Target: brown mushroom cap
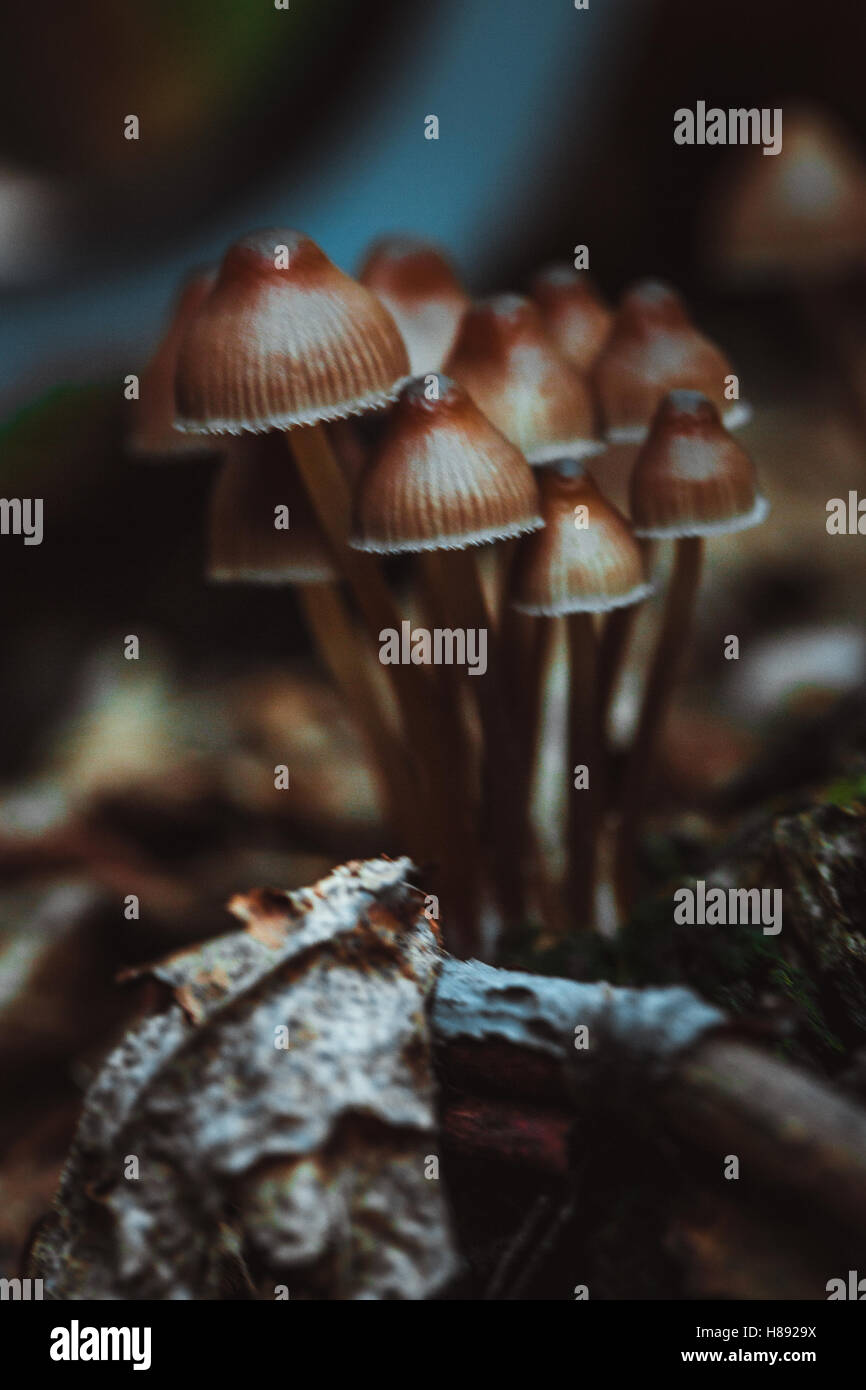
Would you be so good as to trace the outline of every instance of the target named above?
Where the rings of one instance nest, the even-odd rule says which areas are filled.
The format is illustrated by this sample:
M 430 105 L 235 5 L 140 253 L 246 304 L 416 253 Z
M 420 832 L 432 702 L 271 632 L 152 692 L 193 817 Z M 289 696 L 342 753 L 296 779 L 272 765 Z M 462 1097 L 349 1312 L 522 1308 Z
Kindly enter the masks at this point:
M 212 288 L 216 272 L 209 269 L 196 272 L 190 276 L 182 287 L 173 306 L 168 326 L 157 348 L 140 378 L 139 400 L 134 403 L 133 423 L 126 447 L 134 454 L 156 458 L 211 451 L 214 447 L 210 442 L 175 429 L 175 377 L 179 348 L 186 330 Z
M 381 553 L 465 548 L 518 535 L 541 527 L 535 478 L 523 455 L 498 432 L 458 384 L 443 376 L 438 378 L 438 399 L 430 399 L 429 378 L 415 380 L 402 390 L 381 446 L 362 478 L 356 501 L 353 547 Z
M 579 457 L 599 453 L 603 446 L 596 437 L 594 405 L 586 382 L 563 357 L 544 326 L 538 307 L 530 300 L 510 293 L 477 302 L 465 313 L 456 342 L 446 364 L 446 372 L 460 382 L 491 421 L 535 465 L 566 456 Z
M 338 575 L 326 540 L 316 519 L 285 442 L 281 435 L 236 438 L 227 443 L 227 453 L 210 497 L 208 521 L 208 579 L 220 583 L 309 584 L 335 581 Z M 289 529 L 278 529 L 275 524 L 277 506 L 289 509 Z
M 514 608 L 531 615 L 552 617 L 579 612 L 604 612 L 643 601 L 652 591 L 645 579 L 642 552 L 626 519 L 601 493 L 591 474 L 579 460 L 563 460 L 539 472 L 544 529 L 520 543 L 510 577 L 510 595 Z M 578 518 L 577 507 L 587 509 Z
M 739 281 L 804 280 L 842 276 L 856 266 L 866 266 L 866 162 L 847 136 L 827 115 L 810 110 L 785 111 L 783 147 L 777 157 L 765 158 L 759 149 L 742 154 L 712 200 L 708 235 L 712 258 L 730 278 Z
M 669 392 L 680 388 L 698 390 L 716 403 L 728 426 L 734 428 L 748 419 L 748 409 L 739 402 L 731 403 L 725 399 L 725 383 L 734 370 L 723 353 L 694 327 L 678 294 L 664 283 L 649 280 L 638 283 L 623 296 L 609 337 L 595 365 L 593 376 L 609 441 L 620 443 L 638 443 L 644 440 L 661 399 Z
M 415 376 L 438 371 L 455 341 L 461 319 L 470 301 L 451 264 L 438 247 L 420 240 L 403 237 L 380 238 L 370 249 L 358 278 L 388 309 L 401 332 L 408 351 L 411 374 Z
M 231 433 L 256 432 L 313 424 L 377 408 L 394 399 L 409 370 L 405 345 L 387 309 L 369 292 L 338 269 L 310 238 L 293 231 L 270 230 L 250 235 L 229 248 L 211 293 L 189 327 L 180 348 L 176 386 L 180 428 L 195 432 Z M 278 255 L 288 259 L 287 268 L 277 268 Z
M 594 289 L 588 273 L 575 270 L 570 264 L 563 262 L 546 267 L 533 277 L 530 286 L 531 296 L 539 308 L 546 327 L 562 353 L 576 370 L 586 373 L 592 367 L 610 331 L 613 315 Z
M 631 480 L 631 512 L 636 536 L 652 538 L 672 538 L 721 534 L 742 530 L 761 523 L 769 510 L 767 502 L 758 492 L 754 464 L 724 428 L 713 403 L 698 392 L 679 389 L 670 393 L 659 406 L 649 437 L 637 457 Z

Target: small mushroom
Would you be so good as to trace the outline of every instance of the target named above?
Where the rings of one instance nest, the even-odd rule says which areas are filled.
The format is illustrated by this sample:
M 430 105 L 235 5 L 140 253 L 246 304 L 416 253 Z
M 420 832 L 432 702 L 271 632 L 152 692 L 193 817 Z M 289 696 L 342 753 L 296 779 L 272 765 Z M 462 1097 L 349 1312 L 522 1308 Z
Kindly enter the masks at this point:
M 593 375 L 608 441 L 619 444 L 643 443 L 660 402 L 667 393 L 680 387 L 698 390 L 711 399 L 723 415 L 727 428 L 736 428 L 750 417 L 744 403 L 726 400 L 726 384 L 733 370 L 725 354 L 693 326 L 681 298 L 670 286 L 649 279 L 634 286 L 624 294 L 607 341 L 596 362 Z
M 613 318 L 612 313 L 594 288 L 588 272 L 575 270 L 570 264 L 564 262 L 550 265 L 537 273 L 530 282 L 530 292 L 541 312 L 545 325 L 561 352 L 576 370 L 584 374 L 591 369 L 608 336 Z
M 704 538 L 740 531 L 764 521 L 769 506 L 758 490 L 755 469 L 749 457 L 724 429 L 714 403 L 696 391 L 679 390 L 671 392 L 660 404 L 649 437 L 638 456 L 631 483 L 632 515 L 637 537 L 672 539 L 675 543 L 674 565 L 657 642 L 648 672 L 638 723 L 626 770 L 622 796 L 622 820 L 617 848 L 616 876 L 620 906 L 626 911 L 633 901 L 637 837 L 658 748 L 659 738 L 688 638 L 702 564 Z
M 572 789 L 568 804 L 569 891 L 574 920 L 584 927 L 593 924 L 597 832 L 604 802 L 606 712 L 599 694 L 597 639 L 592 615 L 637 605 L 652 592 L 645 580 L 642 552 L 626 519 L 605 499 L 584 463 L 568 458 L 540 471 L 541 507 L 545 528 L 521 542 L 511 576 L 512 603 L 521 611 L 542 620 L 566 617 L 569 654 L 569 769 L 589 768 L 589 786 L 584 790 Z M 531 679 L 540 684 L 544 673 L 536 668 Z M 537 698 L 531 706 L 537 711 L 541 703 Z
M 139 400 L 134 407 L 133 424 L 127 442 L 127 449 L 132 454 L 155 459 L 215 452 L 216 446 L 210 441 L 178 430 L 175 426 L 176 411 L 174 385 L 178 353 L 185 331 L 207 296 L 213 284 L 214 274 L 213 270 L 200 270 L 191 275 L 181 289 L 172 310 L 167 328 L 157 348 L 141 376 Z
M 351 545 L 381 553 L 461 549 L 513 537 L 539 528 L 538 489 L 526 459 L 485 417 L 463 388 L 448 377 L 437 375 L 433 392 L 427 379 L 415 379 L 402 392 L 381 445 L 361 481 L 355 504 L 355 529 Z
M 586 381 L 564 358 L 545 327 L 538 307 L 531 300 L 512 294 L 504 294 L 476 303 L 465 314 L 457 341 L 444 369 L 465 388 L 497 428 L 536 466 L 563 456 L 584 457 L 599 453 L 604 448 L 597 436 L 594 404 Z
M 420 239 L 393 236 L 380 239 L 370 248 L 359 275 L 359 282 L 372 291 L 391 313 L 402 335 L 408 351 L 412 376 L 439 371 L 454 342 L 461 320 L 470 300 L 449 260 L 439 248 Z

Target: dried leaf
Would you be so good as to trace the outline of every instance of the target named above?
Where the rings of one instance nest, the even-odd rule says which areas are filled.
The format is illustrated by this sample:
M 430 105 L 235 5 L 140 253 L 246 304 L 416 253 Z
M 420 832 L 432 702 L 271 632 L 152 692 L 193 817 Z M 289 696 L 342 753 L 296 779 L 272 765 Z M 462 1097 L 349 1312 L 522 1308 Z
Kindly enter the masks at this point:
M 421 913 L 424 897 L 405 883 L 412 864 L 384 859 L 346 864 L 314 887 L 298 893 L 257 892 L 231 904 L 247 928 L 168 959 L 147 973 L 169 991 L 169 1004 L 129 1032 L 91 1088 L 52 1217 L 34 1246 L 34 1268 L 54 1299 L 277 1297 L 341 1299 L 424 1299 L 452 1275 L 455 1262 L 440 1185 L 424 1176 L 434 1134 L 434 1094 L 425 1001 L 435 982 L 440 955 L 435 929 Z

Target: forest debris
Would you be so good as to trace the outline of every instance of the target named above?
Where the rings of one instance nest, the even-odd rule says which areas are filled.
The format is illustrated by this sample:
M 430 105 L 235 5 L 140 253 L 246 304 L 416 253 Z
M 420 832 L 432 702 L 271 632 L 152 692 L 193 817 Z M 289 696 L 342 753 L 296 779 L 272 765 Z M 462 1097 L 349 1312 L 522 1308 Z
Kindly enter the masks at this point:
M 849 1238 L 866 1230 L 866 1116 L 842 1095 L 737 1038 L 723 1013 L 684 987 L 622 988 L 508 971 L 443 957 L 436 929 L 423 914 L 424 896 L 407 884 L 409 860 L 351 861 L 311 888 L 293 894 L 263 889 L 233 900 L 245 929 L 168 958 L 142 974 L 166 1002 L 130 1032 L 92 1085 L 52 1217 L 35 1242 L 31 1276 L 44 1278 L 48 1298 L 152 1298 L 291 1297 L 332 1299 L 429 1298 L 444 1290 L 457 1265 L 445 1201 L 427 1169 L 441 1138 L 450 1154 L 527 1171 L 570 1188 L 577 1180 L 572 1157 L 622 1134 L 630 1148 L 653 1145 L 716 1172 L 731 1153 L 742 1163 L 745 1196 L 803 1202 Z M 431 1040 L 445 1093 L 434 1111 Z M 274 1046 L 281 1029 L 288 1029 L 288 1051 Z
M 659 856 L 657 890 L 643 900 L 634 918 L 614 940 L 603 966 L 636 984 L 665 981 L 689 986 L 734 1017 L 744 1017 L 773 1037 L 790 1060 L 817 1067 L 835 1079 L 848 1067 L 866 1038 L 866 778 L 838 787 L 839 805 L 832 799 L 811 804 L 784 815 L 753 814 L 742 821 L 731 839 L 716 852 L 703 842 L 669 840 Z M 696 925 L 677 921 L 673 909 L 678 888 L 694 889 L 701 880 L 706 889 L 772 890 L 779 893 L 781 931 L 767 935 L 761 924 L 750 920 Z
M 866 1114 L 838 1091 L 736 1038 L 724 1015 L 682 987 L 627 989 L 499 970 L 474 962 L 444 961 L 433 1003 L 433 1022 L 441 1073 L 458 1090 L 521 1096 L 533 1107 L 544 1101 L 552 1107 L 547 1124 L 555 1123 L 555 1110 L 570 1110 L 577 1136 L 598 1129 L 600 1114 L 615 1112 L 634 1134 L 649 1125 L 657 1138 L 669 1133 L 694 1154 L 709 1154 L 721 1164 L 725 1154 L 736 1153 L 757 1186 L 825 1213 L 842 1227 L 866 1233 Z M 555 1170 L 555 1150 L 549 1142 L 538 1145 L 537 1166 Z M 589 1048 L 575 1048 L 575 1027 L 589 1027 Z
M 300 894 L 254 894 L 232 905 L 248 927 L 166 960 L 148 972 L 171 991 L 168 1008 L 144 1019 L 113 1053 L 90 1091 L 52 1219 L 37 1241 L 33 1255 L 49 1298 L 220 1298 L 229 1287 L 271 1298 L 280 1296 L 343 1299 L 427 1298 L 446 1281 L 455 1263 L 440 1185 L 424 1175 L 435 1129 L 425 999 L 434 982 L 440 954 L 434 930 L 420 910 L 425 899 L 405 883 L 412 866 L 405 860 L 352 862 Z M 274 914 L 282 899 L 282 944 L 274 946 Z M 257 926 L 263 915 L 270 919 L 266 941 Z
M 470 1070 L 474 1047 L 480 1058 L 491 1049 L 510 1049 L 505 1084 L 527 1096 L 549 1094 L 537 1067 L 541 1058 L 555 1059 L 563 1078 L 553 1091 L 564 1085 L 581 1096 L 580 1107 L 589 1109 L 597 1097 L 608 1105 L 614 1092 L 622 1100 L 631 1080 L 644 1092 L 649 1082 L 664 1079 L 677 1061 L 708 1033 L 725 1025 L 725 1015 L 682 986 L 641 990 L 614 987 L 603 982 L 589 984 L 513 971 L 502 971 L 480 963 L 445 960 L 432 1009 L 437 1044 L 456 1049 Z M 527 1070 L 524 1087 L 514 1071 Z

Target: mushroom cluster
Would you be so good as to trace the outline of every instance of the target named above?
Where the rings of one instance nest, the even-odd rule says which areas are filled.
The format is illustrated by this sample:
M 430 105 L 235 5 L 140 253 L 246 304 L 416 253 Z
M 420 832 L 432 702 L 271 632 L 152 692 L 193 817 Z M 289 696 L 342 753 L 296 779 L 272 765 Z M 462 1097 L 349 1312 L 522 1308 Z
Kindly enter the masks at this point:
M 687 635 L 705 538 L 756 525 L 766 513 L 750 460 L 729 432 L 746 418 L 727 356 L 696 328 L 676 291 L 653 281 L 631 287 L 613 312 L 583 273 L 557 264 L 534 275 L 526 297 L 511 293 L 473 302 L 442 252 L 423 242 L 387 237 L 369 251 L 356 281 L 338 268 L 310 238 L 296 232 L 270 229 L 230 246 L 220 267 L 189 282 L 143 382 L 132 447 L 156 457 L 204 447 L 221 456 L 210 504 L 208 577 L 214 583 L 277 584 L 294 587 L 316 649 L 357 720 L 379 781 L 390 854 L 406 853 L 427 867 L 451 949 L 460 954 L 488 951 L 496 930 L 538 914 L 567 931 L 593 927 L 601 873 L 599 844 L 617 832 L 613 874 L 620 911 L 630 911 L 636 888 L 635 857 L 661 730 Z M 634 616 L 653 590 L 647 571 L 653 553 L 665 539 L 674 542 L 674 561 L 635 736 L 619 786 L 611 774 L 608 718 Z M 569 809 L 561 836 L 566 872 L 556 875 L 540 844 L 532 812 L 551 653 L 560 639 L 568 656 L 568 738 L 560 753 Z M 424 623 L 443 640 L 409 646 L 405 661 L 383 658 L 385 635 L 409 630 Z M 627 463 L 630 519 L 611 500 L 616 455 Z M 471 635 L 478 661 L 465 661 Z

